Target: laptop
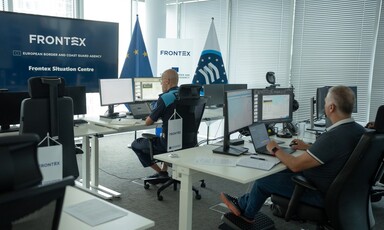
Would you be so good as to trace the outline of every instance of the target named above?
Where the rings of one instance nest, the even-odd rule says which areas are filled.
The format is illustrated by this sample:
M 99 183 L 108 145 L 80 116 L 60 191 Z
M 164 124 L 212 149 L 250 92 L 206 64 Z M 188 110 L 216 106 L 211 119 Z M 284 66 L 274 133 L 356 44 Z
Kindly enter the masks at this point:
M 129 109 L 132 114 L 134 119 L 143 119 L 147 117 L 151 112 L 151 110 L 150 106 L 148 102 L 134 102 L 132 103 L 128 103 Z
M 270 140 L 269 136 L 268 135 L 267 130 L 264 123 L 254 123 L 253 125 L 249 126 L 250 135 L 255 149 L 255 152 L 260 154 L 273 155 L 267 150 L 266 146 Z M 295 150 L 289 147 L 278 147 L 281 149 L 290 154 L 294 152 L 295 152 Z

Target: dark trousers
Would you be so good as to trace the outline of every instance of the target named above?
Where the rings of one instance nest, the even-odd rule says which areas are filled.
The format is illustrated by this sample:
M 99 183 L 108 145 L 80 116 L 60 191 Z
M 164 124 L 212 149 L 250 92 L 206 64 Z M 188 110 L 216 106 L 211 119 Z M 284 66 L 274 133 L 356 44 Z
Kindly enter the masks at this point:
M 149 140 L 145 138 L 138 138 L 132 142 L 131 147 L 138 157 L 143 167 L 148 167 L 154 164 L 155 163 L 154 159 L 151 158 L 149 146 L 150 144 Z M 165 138 L 159 137 L 157 137 L 153 139 L 153 145 L 152 143 L 153 151 L 153 155 L 159 154 L 167 152 L 166 147 L 167 149 L 167 144 Z

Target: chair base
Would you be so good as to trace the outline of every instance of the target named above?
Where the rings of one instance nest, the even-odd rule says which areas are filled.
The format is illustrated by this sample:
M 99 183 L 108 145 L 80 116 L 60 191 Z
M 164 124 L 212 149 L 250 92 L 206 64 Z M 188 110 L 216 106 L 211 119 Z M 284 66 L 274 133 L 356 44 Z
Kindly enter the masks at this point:
M 260 212 L 255 216 L 255 223 L 253 224 L 244 223 L 246 222 L 232 213 L 227 213 L 222 216 L 222 220 L 223 222 L 220 226 L 219 224 L 219 229 L 226 230 L 270 230 L 275 229 L 275 227 L 274 223 L 269 217 L 264 214 Z
M 154 184 L 163 184 L 158 188 L 157 193 L 157 198 L 160 202 L 161 201 L 163 200 L 163 196 L 161 194 L 162 191 L 172 185 L 173 185 L 173 190 L 175 191 L 177 190 L 177 186 L 180 182 L 176 180 L 175 180 L 171 177 L 165 177 L 161 178 L 144 178 L 144 188 L 149 190 L 150 184 L 156 185 Z M 201 199 L 201 195 L 199 194 L 199 190 L 197 189 L 193 186 L 192 189 L 194 191 L 196 200 L 200 200 Z M 201 180 L 201 187 L 204 188 L 206 187 L 204 180 Z

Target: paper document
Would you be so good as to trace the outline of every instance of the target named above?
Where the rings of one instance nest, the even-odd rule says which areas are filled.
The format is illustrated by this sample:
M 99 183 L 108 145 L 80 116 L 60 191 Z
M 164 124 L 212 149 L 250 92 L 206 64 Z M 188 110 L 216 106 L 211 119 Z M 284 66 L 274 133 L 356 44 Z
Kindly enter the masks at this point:
M 271 169 L 277 164 L 281 161 L 276 157 L 260 155 L 252 155 L 250 156 L 246 156 L 242 157 L 237 161 L 237 165 L 240 166 L 246 167 L 259 169 L 263 170 L 267 170 L 267 171 Z
M 124 216 L 128 215 L 128 213 L 122 210 L 117 208 L 112 205 L 96 199 L 92 199 L 73 205 L 64 208 L 64 212 L 69 214 L 83 222 L 91 226 L 95 226 Z
M 195 161 L 196 164 L 205 165 L 211 165 L 228 166 L 236 166 L 236 164 L 237 158 L 233 158 L 215 157 L 198 157 Z

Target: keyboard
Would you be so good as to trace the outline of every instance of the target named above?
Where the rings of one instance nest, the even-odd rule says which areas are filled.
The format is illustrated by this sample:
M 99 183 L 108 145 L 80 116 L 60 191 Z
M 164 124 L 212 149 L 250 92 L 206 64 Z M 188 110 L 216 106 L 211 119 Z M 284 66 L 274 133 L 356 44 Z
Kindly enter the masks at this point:
M 81 119 L 75 119 L 74 121 L 74 125 L 84 124 L 89 123 L 85 120 Z

